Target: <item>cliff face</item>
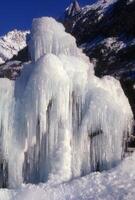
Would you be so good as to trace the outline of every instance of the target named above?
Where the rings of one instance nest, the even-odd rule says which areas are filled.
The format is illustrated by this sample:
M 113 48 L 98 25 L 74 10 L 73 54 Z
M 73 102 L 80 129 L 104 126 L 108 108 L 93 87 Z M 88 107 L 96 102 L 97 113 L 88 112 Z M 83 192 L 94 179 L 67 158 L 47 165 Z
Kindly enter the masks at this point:
M 122 84 L 124 90 L 129 99 L 133 110 L 135 115 L 135 90 L 134 92 L 135 84 L 135 19 L 135 0 L 121 0 L 103 1 L 101 0 L 96 3 L 92 5 L 83 7 L 79 13 L 77 13 L 73 16 L 66 17 L 63 22 L 66 28 L 66 30 L 76 37 L 78 45 L 81 47 L 91 60 L 94 60 L 95 64 L 96 75 L 100 77 L 104 75 L 111 75 L 120 80 Z

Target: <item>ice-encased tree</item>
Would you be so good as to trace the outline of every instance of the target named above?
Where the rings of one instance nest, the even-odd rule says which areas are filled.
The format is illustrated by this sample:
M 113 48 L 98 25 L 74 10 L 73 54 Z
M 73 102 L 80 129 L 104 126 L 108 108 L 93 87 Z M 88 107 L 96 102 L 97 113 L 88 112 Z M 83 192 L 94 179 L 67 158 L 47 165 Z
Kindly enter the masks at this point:
M 15 82 L 15 87 L 12 82 L 8 85 L 3 83 L 6 79 L 0 82 L 3 86 L 0 90 L 0 109 L 3 104 L 3 98 L 5 101 L 5 105 L 10 105 L 8 108 L 0 110 L 1 124 L 3 128 L 1 132 L 3 140 L 3 144 L 8 141 L 10 145 L 3 146 L 3 152 L 6 152 L 6 158 L 9 164 L 9 181 L 11 188 L 24 182 L 29 182 L 34 183 L 50 181 L 52 183 L 57 183 L 71 179 L 97 170 L 108 169 L 114 166 L 121 160 L 123 152 L 123 139 L 131 132 L 133 115 L 128 101 L 118 81 L 111 77 L 107 76 L 101 79 L 95 76 L 93 66 L 89 60 L 76 45 L 76 41 L 70 34 L 66 33 L 63 25 L 57 22 L 52 18 L 43 17 L 43 18 L 33 20 L 31 34 L 28 46 L 32 59 L 31 63 L 25 64 L 21 76 Z M 5 92 L 3 92 L 3 87 L 8 87 L 12 92 L 6 99 Z M 2 114 L 6 113 L 7 117 L 12 119 L 5 123 L 6 118 Z M 14 105 L 11 110 L 11 115 L 9 111 L 12 104 Z M 10 127 L 10 133 L 7 128 Z

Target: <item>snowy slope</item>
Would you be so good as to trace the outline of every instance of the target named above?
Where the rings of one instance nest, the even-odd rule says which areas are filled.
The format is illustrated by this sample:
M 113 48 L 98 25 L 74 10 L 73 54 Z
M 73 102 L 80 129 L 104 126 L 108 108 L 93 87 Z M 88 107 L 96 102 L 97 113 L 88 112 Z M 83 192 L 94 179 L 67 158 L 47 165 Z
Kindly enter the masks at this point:
M 19 188 L 15 190 L 11 190 L 3 189 L 0 190 L 0 200 L 31 200 L 29 199 L 36 200 L 91 200 L 134 200 L 135 194 L 135 172 L 134 168 L 135 164 L 135 155 L 132 155 L 134 156 L 125 159 L 118 167 L 111 170 L 107 172 L 99 173 L 93 173 L 87 176 L 62 184 L 55 185 L 50 185 L 49 183 L 45 184 L 33 185 L 23 185 Z
M 14 30 L 10 32 L 7 35 L 0 37 L 0 64 L 6 63 L 5 62 L 5 61 L 10 59 L 15 55 L 22 49 L 26 46 L 26 35 L 30 32 L 26 31 L 22 31 Z

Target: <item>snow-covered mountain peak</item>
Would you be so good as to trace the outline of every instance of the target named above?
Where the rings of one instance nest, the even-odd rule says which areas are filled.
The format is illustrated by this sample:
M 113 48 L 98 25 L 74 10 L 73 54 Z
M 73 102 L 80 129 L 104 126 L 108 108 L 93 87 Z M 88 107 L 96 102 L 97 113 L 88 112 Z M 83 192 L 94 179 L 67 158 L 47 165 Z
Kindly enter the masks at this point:
M 81 8 L 77 0 L 73 0 L 75 1 L 72 1 L 68 8 L 66 10 L 66 17 L 72 17 L 77 14 L 77 13 L 81 11 Z
M 11 31 L 4 36 L 1 36 L 0 39 L 0 64 L 2 64 L 6 62 L 6 61 L 10 59 L 15 55 L 22 49 L 26 46 L 26 35 L 30 32 L 28 31 L 21 31 L 14 29 L 16 30 Z
M 15 29 L 15 30 L 8 32 L 5 36 L 1 37 L 6 41 L 9 42 L 9 41 L 13 42 L 21 44 L 19 43 L 25 43 L 26 35 L 30 32 L 28 31 L 22 31 Z

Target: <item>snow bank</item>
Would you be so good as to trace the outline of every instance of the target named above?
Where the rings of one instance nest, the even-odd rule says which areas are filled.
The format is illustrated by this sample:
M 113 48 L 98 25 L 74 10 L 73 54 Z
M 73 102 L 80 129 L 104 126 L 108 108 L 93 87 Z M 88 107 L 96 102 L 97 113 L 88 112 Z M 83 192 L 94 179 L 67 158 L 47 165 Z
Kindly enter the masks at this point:
M 48 183 L 44 184 L 40 184 L 36 186 L 34 185 L 24 185 L 17 190 L 0 190 L 0 200 L 41 200 L 47 199 L 48 200 L 66 200 L 64 199 L 71 200 L 106 200 L 134 200 L 135 192 L 134 188 L 135 186 L 135 172 L 134 168 L 135 164 L 135 155 L 132 155 L 134 156 L 125 159 L 118 167 L 111 170 L 111 171 L 100 173 L 91 173 L 90 175 L 80 178 L 74 180 L 70 182 L 56 185 L 51 185 Z
M 31 34 L 31 38 L 29 41 L 29 47 L 33 61 L 25 66 L 20 78 L 15 83 L 13 89 L 14 97 L 9 97 L 15 104 L 12 114 L 13 125 L 11 127 L 10 145 L 6 147 L 8 153 L 6 157 L 9 167 L 9 187 L 15 187 L 20 186 L 23 182 L 30 183 L 48 182 L 48 184 L 57 184 L 63 182 L 68 181 L 97 170 L 109 169 L 119 163 L 123 155 L 124 145 L 123 146 L 124 137 L 131 133 L 132 121 L 133 115 L 128 100 L 125 96 L 119 82 L 113 78 L 108 76 L 101 79 L 97 78 L 94 74 L 93 66 L 89 62 L 89 60 L 76 45 L 75 39 L 64 31 L 64 27 L 51 18 L 34 19 Z M 6 140 L 9 133 L 2 130 L 2 134 Z M 2 91 L 1 94 L 4 99 L 6 94 Z M 4 130 L 7 126 L 3 121 Z M 12 157 L 9 151 L 12 149 Z

